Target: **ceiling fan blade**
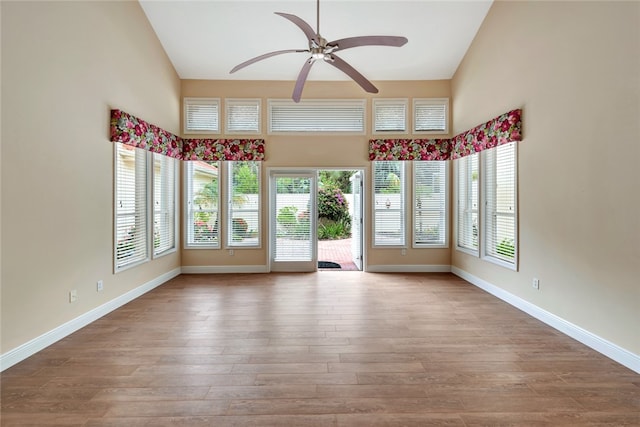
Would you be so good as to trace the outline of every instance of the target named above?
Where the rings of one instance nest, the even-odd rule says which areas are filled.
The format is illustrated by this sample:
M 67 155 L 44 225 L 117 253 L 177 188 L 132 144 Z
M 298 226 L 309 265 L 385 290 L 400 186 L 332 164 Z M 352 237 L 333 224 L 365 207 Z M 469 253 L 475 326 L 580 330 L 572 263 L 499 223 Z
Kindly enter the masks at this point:
M 309 24 L 300 18 L 295 15 L 285 13 L 275 12 L 274 13 L 285 18 L 289 20 L 299 27 L 305 34 L 309 40 L 313 40 L 316 44 L 320 44 L 319 43 L 318 37 L 316 33 Z
M 331 60 L 327 61 L 330 64 L 342 71 L 354 80 L 358 84 L 367 92 L 372 93 L 378 93 L 378 89 L 368 80 L 361 74 L 350 65 L 340 58 L 334 54 L 330 54 Z
M 297 103 L 300 101 L 303 89 L 305 83 L 310 70 L 312 66 L 316 61 L 312 59 L 310 59 L 305 62 L 298 76 L 292 96 L 293 101 Z
M 234 67 L 230 72 L 231 74 L 247 66 L 264 59 L 274 56 L 287 53 L 302 52 L 309 52 L 309 50 L 302 50 L 291 49 L 287 50 L 283 50 L 270 52 L 253 58 L 246 61 Z
M 360 36 L 358 37 L 353 37 L 336 40 L 328 43 L 327 46 L 337 46 L 339 51 L 346 49 L 361 46 L 386 46 L 401 47 L 409 41 L 406 37 L 392 36 Z

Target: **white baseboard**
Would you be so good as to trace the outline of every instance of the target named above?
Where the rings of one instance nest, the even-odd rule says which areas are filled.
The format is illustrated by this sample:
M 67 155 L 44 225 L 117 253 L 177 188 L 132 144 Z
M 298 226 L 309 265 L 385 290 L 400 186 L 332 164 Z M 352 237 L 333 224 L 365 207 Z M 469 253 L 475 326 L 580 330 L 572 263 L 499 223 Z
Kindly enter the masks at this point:
M 0 356 L 0 372 L 3 371 L 71 334 L 118 308 L 137 298 L 180 274 L 182 269 L 176 268 L 108 302 L 85 313 L 80 316 L 57 327 L 32 340 L 1 355 Z
M 267 265 L 233 265 L 221 266 L 215 265 L 217 266 L 182 266 L 181 271 L 184 274 L 218 274 L 241 273 L 268 273 L 269 269 Z
M 600 337 L 525 300 L 508 292 L 503 289 L 452 265 L 451 272 L 454 274 L 528 314 L 537 319 L 593 349 L 628 368 L 640 374 L 640 355 L 635 354 Z
M 365 271 L 373 273 L 446 273 L 451 272 L 451 265 L 371 265 L 366 267 Z

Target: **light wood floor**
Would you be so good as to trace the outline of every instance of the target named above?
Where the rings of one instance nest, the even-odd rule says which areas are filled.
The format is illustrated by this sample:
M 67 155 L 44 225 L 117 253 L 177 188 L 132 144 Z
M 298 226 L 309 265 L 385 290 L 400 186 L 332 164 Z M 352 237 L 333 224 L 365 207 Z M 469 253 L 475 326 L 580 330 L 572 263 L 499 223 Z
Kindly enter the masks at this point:
M 328 271 L 310 274 L 182 275 L 2 373 L 1 425 L 120 426 L 445 426 L 508 425 L 523 426 L 640 425 L 640 376 L 450 274 L 382 274 Z

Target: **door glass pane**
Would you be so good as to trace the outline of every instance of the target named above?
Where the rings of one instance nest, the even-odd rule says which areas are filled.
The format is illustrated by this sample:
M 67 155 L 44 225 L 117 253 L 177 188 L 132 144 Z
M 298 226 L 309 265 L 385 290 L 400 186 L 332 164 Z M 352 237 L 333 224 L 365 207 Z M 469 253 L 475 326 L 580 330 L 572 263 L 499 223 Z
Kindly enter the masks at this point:
M 275 177 L 276 187 L 276 195 L 275 199 L 276 211 L 276 228 L 275 261 L 313 261 L 313 243 L 310 217 L 311 203 L 312 180 L 308 177 L 291 177 L 281 176 Z

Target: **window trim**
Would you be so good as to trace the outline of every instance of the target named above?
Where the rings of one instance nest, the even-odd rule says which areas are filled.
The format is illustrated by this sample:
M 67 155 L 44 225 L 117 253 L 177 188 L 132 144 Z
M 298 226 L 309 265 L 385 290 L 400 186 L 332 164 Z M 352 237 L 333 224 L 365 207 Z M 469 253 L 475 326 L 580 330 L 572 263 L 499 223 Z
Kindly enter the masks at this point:
M 431 135 L 440 135 L 449 134 L 450 130 L 450 102 L 449 98 L 413 98 L 412 107 L 412 125 L 411 129 L 414 134 Z M 417 130 L 416 127 L 417 123 L 416 114 L 420 105 L 444 105 L 445 111 L 445 126 L 444 130 Z
M 226 204 L 224 211 L 224 217 L 221 218 L 220 223 L 225 225 L 225 232 L 219 234 L 219 241 L 223 234 L 224 238 L 222 247 L 227 250 L 246 249 L 262 249 L 262 243 L 263 226 L 262 221 L 263 199 L 262 182 L 262 175 L 263 171 L 262 162 L 258 161 L 252 161 L 258 165 L 257 182 L 258 189 L 257 198 L 257 222 L 258 228 L 256 244 L 233 244 L 232 236 L 233 230 L 232 220 L 233 216 L 233 202 L 232 204 L 233 193 L 231 187 L 233 184 L 232 168 L 234 163 L 244 163 L 249 161 L 226 161 L 224 167 L 225 171 L 224 175 L 226 180 L 225 187 L 224 201 Z
M 488 232 L 485 222 L 485 218 L 487 218 L 487 194 L 489 190 L 487 190 L 488 180 L 485 178 L 489 168 L 488 166 L 487 151 L 481 152 L 482 156 L 482 161 L 480 165 L 481 193 L 480 205 L 481 211 L 479 220 L 480 228 L 480 239 L 479 246 L 481 259 L 514 271 L 518 271 L 519 261 L 519 249 L 518 240 L 519 232 L 518 209 L 518 146 L 517 142 L 512 142 L 514 149 L 514 162 L 513 166 L 514 174 L 514 210 L 513 214 L 514 220 L 514 255 L 513 262 L 509 262 L 493 255 L 487 252 L 486 244 L 489 240 L 486 236 Z M 500 146 L 490 149 L 497 150 Z
M 416 168 L 420 161 L 412 161 L 412 192 L 411 196 L 412 208 L 412 248 L 419 249 L 426 249 L 430 248 L 434 249 L 439 248 L 449 248 L 450 246 L 450 207 L 450 169 L 448 161 L 444 161 L 444 185 L 443 187 L 445 196 L 444 205 L 444 225 L 445 229 L 444 234 L 444 243 L 417 243 L 416 240 L 416 186 Z
M 459 245 L 459 232 L 460 228 L 459 215 L 460 211 L 459 200 L 460 195 L 459 190 L 460 186 L 459 173 L 459 168 L 462 167 L 461 160 L 470 158 L 467 156 L 457 160 L 454 160 L 455 164 L 454 166 L 455 184 L 454 207 L 454 216 L 455 220 L 454 235 L 455 248 L 457 251 L 462 252 L 475 257 L 479 257 L 482 240 L 482 232 L 480 224 L 482 220 L 481 215 L 481 206 L 478 206 L 478 248 L 474 249 Z M 482 186 L 480 181 L 478 183 L 478 204 L 481 205 L 482 195 Z M 478 156 L 478 180 L 481 180 L 481 161 L 480 157 L 481 153 L 476 153 Z
M 192 97 L 183 97 L 183 134 L 207 134 L 216 135 L 221 133 L 221 128 L 220 113 L 221 105 L 220 98 Z M 187 111 L 189 105 L 215 105 L 217 110 L 216 112 L 217 116 L 217 129 L 213 130 L 195 129 L 188 129 L 187 126 L 188 121 L 187 118 Z
M 220 225 L 222 222 L 222 213 L 224 210 L 222 205 L 223 199 L 221 192 L 223 188 L 222 182 L 224 174 L 220 173 L 222 169 L 222 161 L 210 162 L 209 163 L 218 163 L 218 207 L 217 211 L 218 219 L 218 238 L 216 244 L 198 244 L 190 243 L 190 233 L 189 226 L 191 218 L 189 208 L 189 203 L 191 196 L 192 177 L 189 177 L 189 173 L 192 173 L 193 167 L 188 165 L 196 162 L 192 161 L 184 162 L 183 175 L 183 189 L 184 193 L 183 214 L 183 224 L 184 222 L 182 241 L 183 239 L 183 249 L 194 250 L 218 250 L 222 248 L 221 240 Z
M 402 223 L 401 230 L 403 234 L 402 237 L 403 243 L 399 244 L 382 244 L 376 243 L 376 228 L 377 223 L 376 218 L 376 205 L 375 168 L 375 164 L 379 163 L 383 163 L 383 161 L 374 161 L 372 164 L 372 181 L 371 185 L 372 203 L 371 201 L 372 216 L 371 220 L 372 226 L 372 237 L 371 246 L 374 248 L 400 248 L 405 249 L 408 247 L 407 242 L 407 234 L 408 223 L 407 218 L 408 212 L 407 189 L 407 180 L 406 161 L 397 161 L 400 165 L 402 173 L 401 186 L 400 185 L 402 201 L 401 204 L 402 212 L 401 217 Z
M 409 103 L 408 98 L 374 98 L 372 101 L 372 111 L 371 115 L 372 127 L 372 134 L 375 135 L 395 135 L 393 134 L 405 135 L 409 133 L 409 121 L 408 117 L 409 113 Z M 377 130 L 377 121 L 376 119 L 378 106 L 394 106 L 396 105 L 402 105 L 404 108 L 404 123 L 403 125 L 404 129 L 400 130 Z
M 225 134 L 242 135 L 258 135 L 262 133 L 262 98 L 225 98 L 225 110 L 224 114 L 225 118 Z M 254 130 L 233 130 L 229 129 L 230 120 L 229 112 L 231 107 L 235 104 L 255 104 L 257 108 L 257 128 Z
M 301 135 L 366 135 L 367 127 L 366 99 L 313 99 L 301 100 L 298 104 L 289 99 L 267 99 L 267 133 L 270 135 L 293 135 L 291 136 Z M 272 119 L 274 106 L 289 106 L 293 107 L 301 105 L 337 105 L 347 106 L 351 105 L 355 108 L 361 107 L 362 121 L 362 125 L 359 130 L 349 131 L 334 131 L 312 130 L 307 131 L 299 130 L 285 131 L 287 130 L 273 130 L 273 121 Z
M 119 143 L 114 143 L 113 153 L 114 157 L 113 208 L 113 250 L 112 254 L 113 258 L 113 268 L 114 274 L 116 274 L 146 263 L 151 260 L 152 244 L 149 235 L 149 224 L 152 220 L 149 207 L 151 203 L 151 195 L 149 190 L 151 187 L 151 175 L 149 169 L 149 153 L 141 149 L 132 147 L 136 155 L 134 160 L 135 164 L 134 172 L 134 176 L 136 180 L 139 172 L 137 163 L 138 159 L 138 155 L 143 155 L 144 165 L 144 178 L 145 195 L 140 199 L 144 200 L 145 205 L 142 209 L 145 220 L 145 236 L 144 240 L 145 248 L 145 256 L 139 260 L 121 265 L 118 264 L 117 252 L 118 240 L 118 213 L 117 209 L 118 203 L 118 193 L 117 189 L 118 183 L 118 163 L 119 147 L 126 145 Z M 135 210 L 139 210 L 136 205 Z M 137 185 L 136 181 L 133 186 Z
M 162 155 L 158 153 L 149 153 L 152 165 L 151 172 L 151 181 L 153 184 L 151 193 L 152 195 L 151 211 L 152 219 L 152 229 L 151 238 L 152 252 L 151 250 L 152 259 L 157 259 L 177 251 L 178 247 L 179 225 L 178 227 L 179 217 L 179 210 L 178 206 L 179 192 L 179 170 L 180 166 L 179 161 L 173 158 Z M 154 244 L 155 236 L 155 180 L 155 159 L 156 155 L 167 159 L 168 161 L 173 162 L 173 208 L 168 208 L 173 210 L 173 245 L 159 253 L 156 253 Z

